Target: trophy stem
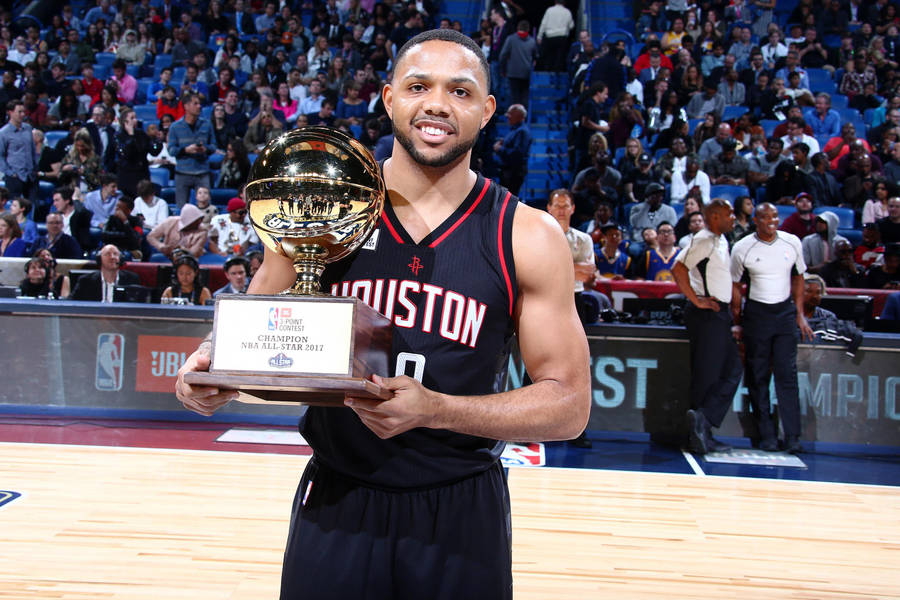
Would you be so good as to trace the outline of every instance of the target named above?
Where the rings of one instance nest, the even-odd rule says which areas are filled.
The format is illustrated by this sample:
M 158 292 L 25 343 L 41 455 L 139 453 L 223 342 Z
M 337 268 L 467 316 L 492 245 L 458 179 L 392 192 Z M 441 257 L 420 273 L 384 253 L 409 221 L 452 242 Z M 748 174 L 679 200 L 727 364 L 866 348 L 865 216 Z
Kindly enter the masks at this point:
M 321 291 L 321 284 L 320 279 L 326 265 L 325 259 L 328 253 L 324 248 L 316 244 L 305 244 L 294 247 L 293 266 L 298 275 L 294 285 L 286 292 L 291 295 L 319 295 Z

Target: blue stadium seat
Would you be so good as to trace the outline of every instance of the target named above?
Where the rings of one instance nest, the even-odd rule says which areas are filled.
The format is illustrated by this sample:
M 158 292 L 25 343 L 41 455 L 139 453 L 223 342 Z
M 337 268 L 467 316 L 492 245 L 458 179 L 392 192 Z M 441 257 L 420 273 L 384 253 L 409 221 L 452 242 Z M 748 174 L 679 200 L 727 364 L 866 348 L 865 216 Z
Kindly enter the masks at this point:
M 871 127 L 875 118 L 875 114 L 878 109 L 874 108 L 869 108 L 864 111 L 863 116 L 863 121 L 867 127 Z
M 860 245 L 862 241 L 862 231 L 858 229 L 848 229 L 839 227 L 838 234 L 848 239 L 854 247 Z
M 113 53 L 99 52 L 95 54 L 95 59 L 94 61 L 95 65 L 103 65 L 109 67 L 111 67 L 117 56 Z
M 223 154 L 215 153 L 210 155 L 208 160 L 208 164 L 212 170 L 219 169 L 224 158 Z M 215 179 L 212 180 L 215 182 Z
M 159 119 L 157 117 L 157 108 L 155 104 L 141 104 L 134 106 L 134 109 L 138 120 L 144 122 L 145 126 L 149 123 L 158 123 Z
M 783 223 L 786 218 L 792 214 L 796 212 L 796 208 L 792 205 L 776 205 L 780 221 Z
M 165 188 L 169 186 L 170 174 L 167 169 L 158 167 L 152 167 L 148 170 L 150 171 L 150 177 L 152 182 L 158 185 L 162 188 Z
M 221 265 L 225 263 L 226 257 L 211 252 L 207 252 L 199 257 L 198 262 L 201 265 Z
M 722 121 L 728 121 L 739 118 L 750 110 L 749 107 L 737 105 L 738 106 L 726 106 L 723 112 Z
M 109 78 L 111 74 L 111 70 L 110 66 L 106 65 L 98 64 L 94 64 L 93 67 L 94 73 L 94 77 L 99 80 L 104 81 Z
M 45 134 L 45 145 L 51 148 L 55 148 L 56 144 L 62 139 L 68 135 L 68 131 L 47 131 Z
M 183 66 L 177 66 L 173 68 L 173 74 L 172 81 L 176 81 L 180 82 L 184 79 L 186 68 Z
M 733 204 L 735 199 L 740 196 L 750 195 L 747 186 L 733 185 L 712 185 L 710 188 L 710 198 L 721 198 L 726 200 Z
M 778 120 L 772 120 L 764 119 L 759 121 L 759 126 L 763 127 L 766 137 L 768 138 L 772 136 L 775 128 L 782 122 Z
M 851 108 L 846 108 L 842 109 L 838 109 L 838 113 L 840 114 L 842 122 L 858 122 L 856 121 L 862 122 L 863 121 L 862 117 L 857 109 Z M 861 133 L 859 130 L 857 133 Z
M 39 181 L 39 197 L 42 202 L 47 203 L 51 202 L 53 194 L 56 188 L 55 184 L 45 181 Z M 32 212 L 31 217 L 33 220 L 33 211 L 34 207 L 32 207 Z
M 848 97 L 838 93 L 834 93 L 831 97 L 832 108 L 838 110 L 844 109 L 848 108 Z
M 172 54 L 157 54 L 154 59 L 153 63 L 154 67 L 158 67 L 169 66 L 172 64 Z
M 701 124 L 704 120 L 703 118 L 700 118 L 696 119 L 689 119 L 689 131 L 692 136 L 697 126 Z
M 238 190 L 230 188 L 214 188 L 210 190 L 212 204 L 218 206 L 226 206 L 230 199 L 238 196 Z
M 168 204 L 174 203 L 175 199 L 175 187 L 161 186 L 161 189 L 158 196 Z
M 626 148 L 623 146 L 616 149 L 614 157 L 614 161 L 613 164 L 618 164 L 619 162 L 625 154 Z
M 154 263 L 171 263 L 170 259 L 165 256 L 163 253 L 153 252 L 149 258 L 149 262 Z

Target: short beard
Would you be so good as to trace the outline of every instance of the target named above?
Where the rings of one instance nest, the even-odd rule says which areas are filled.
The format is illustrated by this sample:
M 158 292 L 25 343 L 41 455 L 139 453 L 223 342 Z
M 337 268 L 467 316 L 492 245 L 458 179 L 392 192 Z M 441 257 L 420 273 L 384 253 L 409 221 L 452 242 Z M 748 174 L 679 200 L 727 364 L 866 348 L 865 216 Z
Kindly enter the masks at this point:
M 473 148 L 478 138 L 478 133 L 471 140 L 461 140 L 447 151 L 443 154 L 433 158 L 429 158 L 422 154 L 414 145 L 410 137 L 405 136 L 395 125 L 393 128 L 395 138 L 417 164 L 428 167 L 444 167 L 452 164 Z

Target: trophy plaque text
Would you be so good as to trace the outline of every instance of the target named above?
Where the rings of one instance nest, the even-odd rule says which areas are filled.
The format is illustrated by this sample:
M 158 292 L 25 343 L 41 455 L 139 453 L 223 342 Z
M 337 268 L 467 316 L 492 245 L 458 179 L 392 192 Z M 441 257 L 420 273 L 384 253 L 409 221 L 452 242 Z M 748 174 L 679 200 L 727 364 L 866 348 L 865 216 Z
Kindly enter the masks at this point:
M 279 295 L 228 295 L 217 298 L 209 372 L 189 372 L 183 378 L 189 384 L 239 390 L 241 402 L 342 405 L 346 395 L 386 399 L 392 394 L 369 380 L 371 374 L 387 375 L 392 329 L 389 320 L 357 298 L 334 297 L 320 293 L 320 277 L 326 265 L 350 254 L 364 242 L 375 227 L 386 195 L 377 165 L 364 145 L 337 130 L 321 127 L 309 127 L 291 131 L 270 142 L 254 162 L 245 191 L 252 226 L 269 249 L 291 260 L 297 276 L 294 286 Z

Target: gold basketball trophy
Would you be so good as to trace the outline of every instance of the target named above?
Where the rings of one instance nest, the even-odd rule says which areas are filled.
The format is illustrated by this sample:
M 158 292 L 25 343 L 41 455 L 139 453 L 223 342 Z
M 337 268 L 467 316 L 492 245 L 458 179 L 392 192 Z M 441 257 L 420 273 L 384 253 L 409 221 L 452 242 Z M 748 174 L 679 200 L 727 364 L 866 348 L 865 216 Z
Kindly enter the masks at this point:
M 376 226 L 384 204 L 385 190 L 377 163 L 362 144 L 338 130 L 322 127 L 307 127 L 291 131 L 271 141 L 255 159 L 245 190 L 251 224 L 267 248 L 291 260 L 298 277 L 293 286 L 278 296 L 227 294 L 216 298 L 210 371 L 185 373 L 186 383 L 241 391 L 239 401 L 257 403 L 278 403 L 341 406 L 346 395 L 386 399 L 392 394 L 369 380 L 371 374 L 387 375 L 391 338 L 391 321 L 355 297 L 333 297 L 320 291 L 320 278 L 327 264 L 344 258 L 364 243 Z

